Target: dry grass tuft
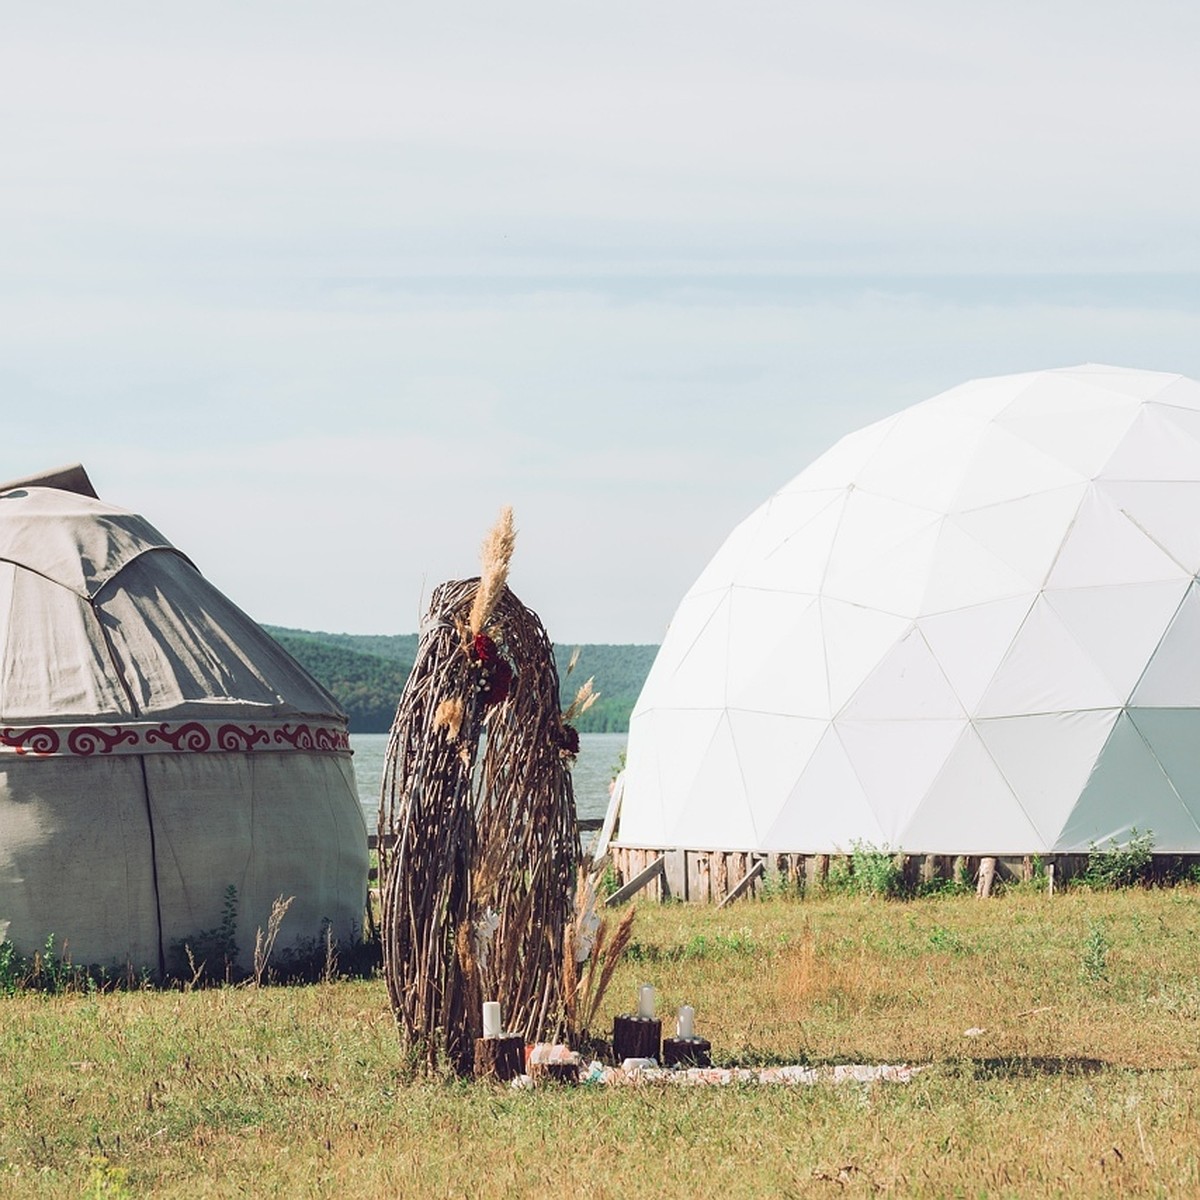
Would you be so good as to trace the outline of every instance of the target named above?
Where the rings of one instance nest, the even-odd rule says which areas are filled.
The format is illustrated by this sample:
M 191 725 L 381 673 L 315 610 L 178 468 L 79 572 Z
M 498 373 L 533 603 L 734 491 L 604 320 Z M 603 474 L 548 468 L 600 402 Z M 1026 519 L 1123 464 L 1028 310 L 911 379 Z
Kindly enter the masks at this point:
M 279 934 L 280 928 L 289 908 L 294 900 L 294 896 L 285 899 L 281 894 L 272 904 L 265 934 L 260 926 L 256 931 L 256 935 L 253 959 L 253 978 L 255 987 L 261 987 L 267 975 L 270 960 Z
M 610 937 L 608 918 L 602 918 L 597 925 L 584 977 L 574 989 L 577 993 L 575 1004 L 575 1024 L 571 1031 L 575 1039 L 583 1039 L 591 1031 L 614 975 L 631 943 L 637 909 L 630 906 L 623 914 Z
M 568 722 L 576 719 L 588 711 L 600 697 L 600 693 L 594 689 L 594 675 L 580 686 L 573 700 L 563 714 L 563 720 Z
M 513 509 L 506 505 L 501 511 L 499 518 L 485 539 L 481 549 L 481 574 L 477 591 L 469 614 L 468 625 L 472 636 L 483 631 L 491 616 L 497 601 L 506 586 L 515 545 L 516 533 L 513 522 Z

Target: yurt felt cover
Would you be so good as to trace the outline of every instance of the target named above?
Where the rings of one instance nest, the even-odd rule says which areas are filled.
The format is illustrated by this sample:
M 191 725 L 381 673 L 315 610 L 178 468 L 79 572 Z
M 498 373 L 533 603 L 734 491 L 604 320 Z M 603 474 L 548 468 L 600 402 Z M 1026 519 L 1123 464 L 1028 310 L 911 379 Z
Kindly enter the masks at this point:
M 0 492 L 0 935 L 27 953 L 52 935 L 76 963 L 126 964 L 160 970 L 184 941 L 220 925 L 229 887 L 236 897 L 237 941 L 244 967 L 276 898 L 294 896 L 278 945 L 318 940 L 328 926 L 339 940 L 359 936 L 366 888 L 366 833 L 353 779 L 345 718 L 334 700 L 280 646 L 201 576 L 192 563 L 141 517 L 87 497 L 50 488 L 26 487 Z
M 1200 401 L 1200 385 L 1178 375 L 1093 366 L 974 381 L 845 437 L 735 529 L 680 604 L 632 717 L 620 837 L 625 844 L 819 853 L 849 851 L 857 842 L 915 853 L 1006 854 L 1079 851 L 1149 831 L 1158 852 L 1200 852 Z

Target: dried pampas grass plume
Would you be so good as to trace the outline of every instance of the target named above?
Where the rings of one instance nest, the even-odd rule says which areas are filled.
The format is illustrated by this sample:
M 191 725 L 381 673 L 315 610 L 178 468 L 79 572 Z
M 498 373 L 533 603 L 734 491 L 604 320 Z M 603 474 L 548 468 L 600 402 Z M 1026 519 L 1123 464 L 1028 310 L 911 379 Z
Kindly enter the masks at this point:
M 479 634 L 485 627 L 499 597 L 506 585 L 516 537 L 511 506 L 505 506 L 501 511 L 499 518 L 485 539 L 481 549 L 481 576 L 469 617 L 469 628 L 472 636 Z
M 563 721 L 569 721 L 574 720 L 589 710 L 599 698 L 601 694 L 594 690 L 594 676 L 588 679 L 578 690 L 574 699 L 563 714 Z

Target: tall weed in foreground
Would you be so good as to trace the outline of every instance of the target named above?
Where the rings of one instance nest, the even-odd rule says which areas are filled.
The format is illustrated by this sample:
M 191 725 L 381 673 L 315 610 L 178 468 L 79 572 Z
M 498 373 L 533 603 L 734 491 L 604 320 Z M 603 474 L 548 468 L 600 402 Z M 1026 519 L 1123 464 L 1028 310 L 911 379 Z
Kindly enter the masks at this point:
M 1082 969 L 1085 980 L 1092 985 L 1108 981 L 1108 955 L 1112 945 L 1104 923 L 1099 921 L 1090 921 L 1082 959 Z
M 291 896 L 286 899 L 281 895 L 273 902 L 266 933 L 259 927 L 256 932 L 253 963 L 253 979 L 255 987 L 261 987 L 267 975 L 269 964 L 283 920 L 295 897 Z

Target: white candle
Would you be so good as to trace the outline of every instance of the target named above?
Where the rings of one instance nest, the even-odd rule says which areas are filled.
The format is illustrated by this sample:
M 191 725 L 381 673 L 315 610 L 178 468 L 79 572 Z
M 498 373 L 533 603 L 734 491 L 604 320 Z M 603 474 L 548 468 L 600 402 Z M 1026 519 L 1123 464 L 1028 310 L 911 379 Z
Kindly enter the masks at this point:
M 502 1028 L 501 1008 L 499 1002 L 484 1002 L 482 1007 L 483 1027 L 483 1037 L 488 1038 L 497 1038 L 501 1036 Z
M 639 988 L 638 1009 L 638 1016 L 642 1018 L 654 1018 L 655 990 L 650 984 L 644 984 Z
M 677 1027 L 677 1037 L 682 1038 L 694 1038 L 694 1008 L 688 1004 L 679 1008 Z

